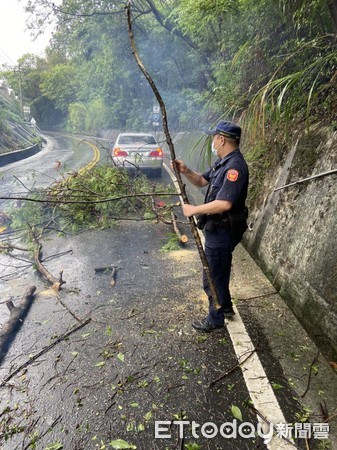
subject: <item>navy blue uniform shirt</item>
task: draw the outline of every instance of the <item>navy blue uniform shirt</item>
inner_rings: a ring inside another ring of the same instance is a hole
[[[205,200],[205,204],[214,200],[226,200],[233,204],[231,211],[235,213],[242,211],[245,206],[245,201],[247,196],[249,179],[248,166],[239,148],[237,148],[223,158],[219,158],[209,169],[202,174],[203,178],[209,182],[209,186]],[[230,232],[227,230],[205,231],[206,245],[212,248],[226,247],[230,241]]]

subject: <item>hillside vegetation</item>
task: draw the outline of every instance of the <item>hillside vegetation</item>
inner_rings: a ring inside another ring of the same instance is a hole
[[[19,100],[15,94],[13,89],[9,87],[5,80],[0,80],[0,154],[20,149],[29,147],[33,144],[39,141],[33,129],[22,119],[21,109]]]
[[[200,129],[223,116],[244,119],[254,140],[264,137],[266,127],[285,122],[307,120],[307,125],[316,119],[334,117],[336,86],[336,0],[202,0],[135,0],[132,4],[135,38],[138,50],[167,104],[169,125],[176,130]],[[155,103],[153,94],[136,65],[131,52],[124,9],[125,1],[66,0],[57,5],[49,0],[29,2],[28,11],[32,13],[29,26],[37,32],[43,32],[43,24],[53,19],[58,24],[44,59],[27,53],[20,58],[21,88],[24,101],[30,105],[32,113],[41,128],[63,127],[71,131],[96,132],[100,129],[115,128],[139,129],[152,126],[152,108]],[[18,71],[3,69],[3,73],[17,93],[20,89]]]

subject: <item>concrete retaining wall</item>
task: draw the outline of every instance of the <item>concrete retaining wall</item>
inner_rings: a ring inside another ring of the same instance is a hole
[[[266,181],[267,189],[264,193],[264,203],[260,208],[252,211],[250,219],[253,223],[253,231],[246,234],[245,244],[249,252],[262,268],[307,331],[327,358],[332,361],[337,361],[337,259],[336,255],[337,243],[337,173],[312,180],[276,191],[273,189],[310,176],[337,169],[337,133],[327,128],[319,128],[307,137],[304,133],[295,139],[282,165],[278,167],[274,177]]]
[[[38,144],[34,144],[36,145],[24,149],[11,152],[10,153],[0,154],[0,167],[2,167],[8,164],[27,158],[34,155],[40,151],[42,147]]]

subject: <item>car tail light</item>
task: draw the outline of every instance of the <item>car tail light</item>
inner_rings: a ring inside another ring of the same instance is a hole
[[[126,151],[119,148],[114,148],[114,152],[113,150],[114,156],[120,156],[124,157],[129,155],[127,153]]]
[[[163,157],[163,151],[162,149],[158,147],[157,149],[150,152],[150,156],[153,157]]]

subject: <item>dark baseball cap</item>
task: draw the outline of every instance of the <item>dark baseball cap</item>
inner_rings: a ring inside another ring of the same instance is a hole
[[[240,141],[241,133],[241,127],[238,125],[232,122],[226,121],[221,120],[216,126],[215,128],[207,131],[205,132],[209,135],[214,135],[218,134],[232,139],[237,139],[235,140]]]

